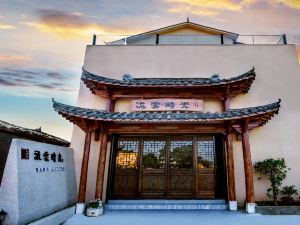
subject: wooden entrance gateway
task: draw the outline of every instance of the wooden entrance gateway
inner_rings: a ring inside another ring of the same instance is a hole
[[[150,136],[149,134],[144,136],[120,136],[115,139],[112,151],[112,159],[110,187],[112,191],[109,195],[110,198],[125,199],[150,198],[177,199],[226,198],[226,185],[225,181],[226,175],[224,168],[223,145],[223,141],[221,137],[217,135],[175,135],[171,136],[161,135]]]

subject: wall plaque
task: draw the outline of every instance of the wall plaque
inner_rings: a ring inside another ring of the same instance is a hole
[[[203,100],[187,99],[147,99],[143,100],[132,100],[131,103],[131,107],[132,111],[203,111]]]

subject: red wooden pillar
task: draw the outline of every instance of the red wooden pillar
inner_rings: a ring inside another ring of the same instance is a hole
[[[226,95],[224,98],[223,103],[223,109],[224,111],[228,111],[230,108],[230,97]]]
[[[101,199],[102,201],[102,197],[104,180],[105,165],[107,148],[107,143],[108,135],[106,127],[102,126],[101,131],[100,142],[101,140],[100,147],[100,151],[99,155],[97,173],[96,187],[95,198],[97,199]]]
[[[246,211],[249,213],[254,213],[255,207],[254,187],[253,182],[253,169],[252,165],[250,147],[249,138],[249,134],[248,125],[249,121],[245,120],[242,125],[242,146],[243,150],[244,170],[245,175],[246,195]]]
[[[115,105],[116,99],[112,98],[111,100],[110,107],[110,112],[114,112],[115,108]]]
[[[79,188],[78,199],[78,203],[85,203],[86,188],[88,169],[89,157],[91,141],[92,131],[92,123],[88,123],[87,126],[87,131],[85,137],[85,142],[84,146],[82,162],[80,179]]]
[[[235,185],[234,166],[233,150],[232,141],[232,129],[231,124],[230,122],[227,126],[226,135],[226,150],[227,150],[226,154],[227,174],[227,183],[228,195],[229,209],[232,210],[237,210],[236,194],[235,189]]]

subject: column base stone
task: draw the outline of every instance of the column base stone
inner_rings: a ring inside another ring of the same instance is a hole
[[[255,212],[255,205],[257,204],[253,203],[246,203],[246,212],[250,214],[254,214]]]
[[[229,201],[229,210],[232,211],[237,211],[237,201]]]
[[[78,214],[84,214],[85,208],[85,203],[78,203],[77,202],[76,207],[75,213]]]

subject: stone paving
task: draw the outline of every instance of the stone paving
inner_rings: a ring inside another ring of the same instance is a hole
[[[93,218],[78,214],[75,215],[64,223],[64,225],[187,225],[185,224],[192,225],[192,224],[199,225],[270,225],[300,225],[300,216],[269,216],[257,214],[247,214],[241,211],[236,212],[222,211],[154,211],[106,211],[103,216]]]

